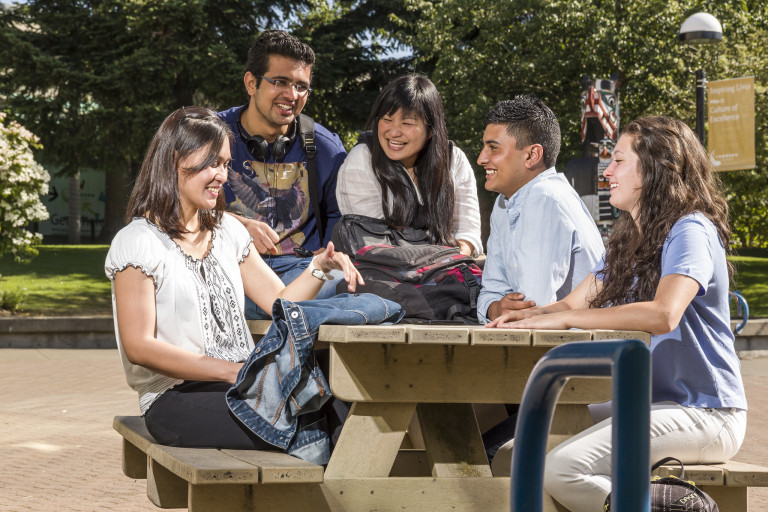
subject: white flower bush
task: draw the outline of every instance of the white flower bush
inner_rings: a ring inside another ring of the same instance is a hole
[[[27,260],[38,252],[32,247],[43,239],[41,235],[29,232],[26,228],[30,223],[47,219],[49,215],[40,197],[48,193],[49,173],[38,163],[34,160],[32,149],[39,147],[39,139],[14,120],[6,122],[7,114],[0,112],[0,255],[11,253],[17,261]]]

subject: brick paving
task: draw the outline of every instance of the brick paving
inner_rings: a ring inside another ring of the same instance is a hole
[[[0,510],[5,512],[36,511],[86,512],[101,511],[139,512],[159,510],[145,498],[146,481],[126,478],[121,471],[120,437],[111,427],[114,415],[138,414],[137,398],[125,382],[116,350],[16,349],[0,349]],[[768,358],[742,360],[742,372],[745,380],[750,408],[747,438],[736,460],[768,466],[768,431],[765,427],[768,416]],[[768,488],[750,489],[749,504],[752,512],[768,510]]]

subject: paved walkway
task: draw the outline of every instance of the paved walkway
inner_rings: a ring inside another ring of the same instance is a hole
[[[116,350],[0,349],[0,510],[7,512],[33,511],[86,512],[105,511],[138,512],[158,510],[145,498],[146,480],[130,480],[121,473],[120,436],[112,430],[112,418],[116,415],[138,414],[137,398],[126,384]],[[765,427],[768,419],[768,357],[742,361],[742,367],[750,408],[747,438],[737,460],[768,466],[768,431]],[[768,488],[750,490],[749,502],[752,512],[768,510]]]

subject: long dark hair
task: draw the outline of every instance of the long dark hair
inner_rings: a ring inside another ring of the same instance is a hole
[[[609,238],[604,269],[600,272],[604,286],[591,303],[591,307],[597,307],[652,300],[660,278],[662,249],[672,227],[681,217],[699,211],[714,223],[726,252],[730,252],[730,230],[728,222],[728,206],[722,194],[719,179],[714,173],[706,151],[692,130],[682,122],[668,117],[650,116],[631,121],[621,134],[632,137],[632,149],[638,156],[642,182],[636,223],[627,212],[618,219]],[[733,274],[732,266],[728,264],[729,277]]]
[[[201,107],[183,107],[168,116],[153,137],[142,164],[129,200],[125,221],[130,222],[133,217],[145,217],[172,238],[177,238],[182,234],[187,232],[181,218],[181,202],[178,184],[178,171],[180,162],[202,148],[208,148],[208,155],[196,168],[182,170],[191,175],[217,163],[221,148],[232,140],[231,130],[212,110]],[[226,205],[222,189],[213,210],[199,210],[201,229],[213,229],[219,224]]]
[[[454,186],[450,171],[451,157],[451,145],[448,138],[441,98],[434,84],[425,76],[413,74],[402,76],[392,81],[382,90],[373,106],[365,127],[373,133],[370,142],[373,169],[382,191],[382,207],[387,224],[397,228],[414,225],[418,201],[410,180],[401,163],[388,158],[378,141],[378,121],[382,116],[391,115],[399,110],[424,120],[431,136],[417,157],[416,164],[418,171],[418,187],[424,206],[427,227],[434,243],[456,246],[452,231],[454,205]],[[390,193],[394,199],[390,208],[389,201]]]

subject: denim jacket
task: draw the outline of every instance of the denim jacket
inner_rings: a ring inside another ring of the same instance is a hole
[[[312,350],[321,324],[361,325],[399,322],[404,314],[398,304],[371,294],[341,294],[330,298],[293,303],[283,299],[276,300],[272,309],[273,323],[266,335],[260,340],[240,371],[236,383],[228,390],[226,397],[229,408],[242,423],[262,439],[290,454],[316,464],[327,464],[330,457],[330,444],[328,434],[317,420],[316,412],[331,395],[326,379],[315,362]]]

